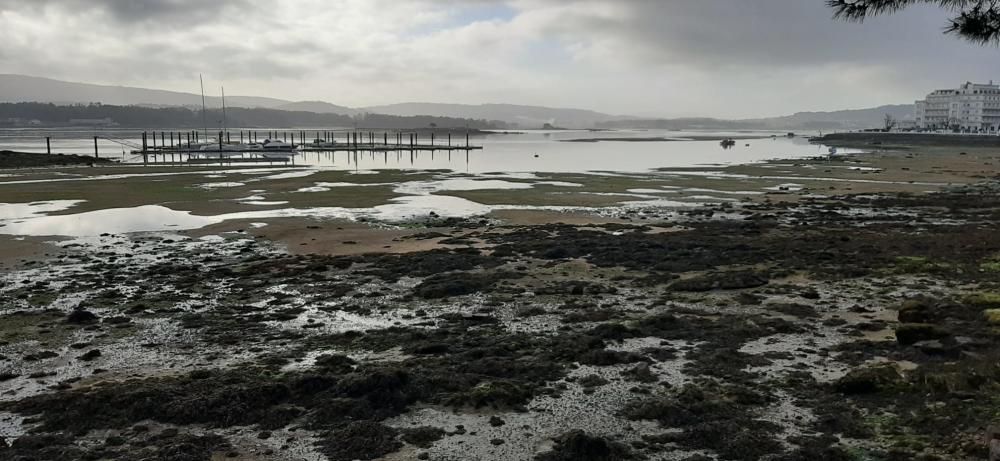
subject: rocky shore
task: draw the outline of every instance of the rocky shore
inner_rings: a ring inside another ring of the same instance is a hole
[[[291,250],[238,224],[219,233],[159,232],[61,240],[47,255],[24,259],[0,275],[0,458],[15,460],[401,459],[672,460],[981,460],[989,457],[1000,413],[1000,181],[984,177],[973,184],[947,187],[931,193],[894,192],[845,194],[705,206],[667,213],[654,209],[624,212],[612,222],[516,224],[489,217],[421,220],[395,243],[435,242],[409,251],[335,255]],[[315,238],[338,234],[337,222],[314,222],[307,228]]]
[[[97,158],[72,154],[55,154],[51,155],[47,154],[29,153],[2,150],[0,153],[0,169],[21,168],[44,167],[78,165],[110,164],[114,162],[107,159]]]

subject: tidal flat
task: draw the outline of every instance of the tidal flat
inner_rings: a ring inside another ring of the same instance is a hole
[[[442,170],[334,171],[314,168],[144,167],[124,166],[8,170],[0,181],[0,459],[329,460],[379,459],[694,460],[910,460],[986,459],[988,432],[1000,422],[1000,153],[984,148],[914,147],[836,157],[630,172],[465,174]]]

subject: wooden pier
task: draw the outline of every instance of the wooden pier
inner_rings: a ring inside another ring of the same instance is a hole
[[[232,163],[293,163],[295,154],[309,152],[378,152],[465,151],[480,150],[484,147],[471,144],[469,130],[451,129],[435,129],[429,132],[418,131],[302,130],[289,131],[261,130],[217,131],[214,139],[209,139],[206,131],[143,131],[139,142],[105,136],[94,136],[94,158],[100,158],[98,140],[110,141],[130,149],[131,158],[122,157],[122,161],[145,164],[168,165]],[[266,149],[262,147],[265,141],[280,141],[288,145],[277,149]],[[46,152],[52,154],[51,137],[45,137]]]
[[[294,163],[294,155],[301,152],[377,152],[462,151],[481,150],[483,146],[475,146],[470,143],[470,134],[466,131],[463,139],[454,140],[452,132],[446,131],[441,137],[436,133],[403,132],[345,131],[327,130],[269,131],[241,130],[237,132],[219,131],[215,140],[208,141],[199,131],[183,132],[142,132],[142,145],[132,151],[133,156],[141,156],[144,164],[225,163]],[[289,146],[279,149],[268,149],[261,147],[268,142],[281,141]]]

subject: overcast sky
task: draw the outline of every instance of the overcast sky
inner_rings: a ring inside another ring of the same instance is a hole
[[[509,103],[588,108],[619,115],[749,117],[778,115],[804,110],[828,110],[910,102],[937,87],[952,87],[964,81],[1000,80],[1000,50],[942,35],[947,12],[928,6],[860,24],[833,21],[824,0],[279,0],[0,0],[0,71],[95,83],[138,86],[198,92],[198,73],[204,73],[209,89],[224,82],[227,94],[269,96],[297,100],[321,100],[357,107],[398,102]]]

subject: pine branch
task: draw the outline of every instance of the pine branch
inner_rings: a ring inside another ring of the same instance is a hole
[[[994,43],[1000,45],[1000,0],[827,0],[827,4],[834,12],[834,18],[849,21],[861,22],[870,17],[896,13],[910,6],[921,4],[934,4],[957,14],[947,22],[944,32],[959,36],[975,43],[984,44]]]

